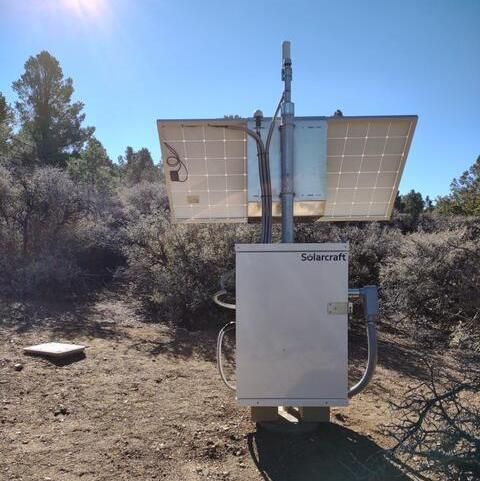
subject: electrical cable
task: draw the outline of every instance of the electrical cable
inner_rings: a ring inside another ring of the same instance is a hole
[[[269,190],[268,192],[271,199],[272,193],[271,188],[270,165],[270,146],[276,122],[277,117],[281,108],[284,98],[284,94],[282,93],[271,121],[269,128],[265,145],[265,158],[264,162],[266,171],[265,174],[265,182]],[[268,235],[267,239],[267,243],[271,243],[272,239],[272,227],[273,217],[271,213],[267,218],[268,223],[266,229]],[[270,207],[271,210],[271,204]]]
[[[276,119],[277,119],[284,98],[284,94],[282,93],[278,104],[274,114],[270,123],[269,129],[266,141],[266,149],[268,155],[271,141],[273,134]]]
[[[189,175],[188,170],[184,162],[180,158],[178,153],[171,145],[166,142],[163,142],[166,147],[170,152],[171,155],[167,156],[166,160],[166,164],[173,169],[173,172],[179,173],[182,168],[185,170],[185,177],[182,179],[180,179],[178,174],[178,180],[174,181],[181,182],[187,182]]]
[[[235,130],[239,130],[245,132],[255,140],[257,148],[257,154],[259,162],[259,172],[261,196],[262,214],[261,227],[261,243],[271,243],[271,228],[272,224],[271,220],[272,214],[272,202],[271,185],[269,173],[269,168],[266,161],[265,146],[260,135],[247,127],[239,125],[209,124],[210,127],[225,128]]]

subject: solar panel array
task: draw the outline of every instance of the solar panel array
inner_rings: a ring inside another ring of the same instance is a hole
[[[386,220],[390,218],[394,202],[416,124],[416,116],[404,117],[330,118],[328,124],[327,157],[327,199],[323,221],[358,220]]]
[[[166,183],[174,222],[248,222],[248,155],[252,156],[251,150],[247,149],[247,137],[244,131],[221,127],[227,125],[238,127],[247,125],[247,119],[209,119],[203,120],[172,120],[158,121],[158,126],[163,160],[172,155],[166,144],[176,151],[184,167],[171,167],[165,162]],[[324,214],[319,220],[326,221],[370,220],[388,220],[391,215],[396,194],[416,125],[417,116],[398,117],[336,117],[326,118],[312,117],[312,126],[320,119],[327,119],[327,193],[324,205]],[[280,155],[270,155],[271,171],[279,173]],[[178,170],[179,181],[172,181],[169,174],[173,170]],[[250,159],[250,165],[256,165],[256,159]],[[295,179],[300,183],[301,176],[299,172]],[[318,214],[318,206],[313,212]],[[271,153],[280,151],[273,149]]]

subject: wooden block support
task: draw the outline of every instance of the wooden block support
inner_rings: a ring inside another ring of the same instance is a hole
[[[277,421],[279,419],[278,408],[276,407],[254,406],[251,406],[251,420],[256,423],[259,422]]]
[[[330,422],[330,407],[299,407],[300,416],[302,421],[309,422]]]

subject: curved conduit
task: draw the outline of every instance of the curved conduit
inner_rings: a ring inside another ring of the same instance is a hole
[[[367,326],[368,357],[365,371],[358,383],[351,387],[348,392],[348,397],[351,398],[361,392],[367,387],[373,376],[376,368],[378,357],[378,349],[376,329],[376,321],[378,314],[378,290],[376,286],[367,286],[360,289],[353,289],[349,290],[349,297],[354,297],[362,299]],[[228,388],[235,391],[236,387],[227,380],[223,368],[222,358],[223,346],[223,341],[225,334],[231,330],[235,329],[235,322],[230,322],[222,328],[218,335],[216,355],[217,365],[221,379]],[[214,302],[219,306],[233,310],[236,310],[236,305],[219,300],[221,296],[226,294],[226,290],[220,290],[213,297]]]

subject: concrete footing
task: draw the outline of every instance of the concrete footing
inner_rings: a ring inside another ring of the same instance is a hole
[[[278,408],[276,407],[255,406],[251,406],[251,420],[256,423],[260,422],[264,422],[277,421],[279,418],[278,412]]]
[[[290,407],[283,408],[286,414],[288,413],[301,422],[318,423],[330,422],[330,407],[299,407],[298,409]],[[279,421],[280,419],[279,409],[277,407],[251,406],[251,421],[257,423]]]
[[[330,422],[330,407],[299,407],[299,411],[301,420],[305,422]]]

